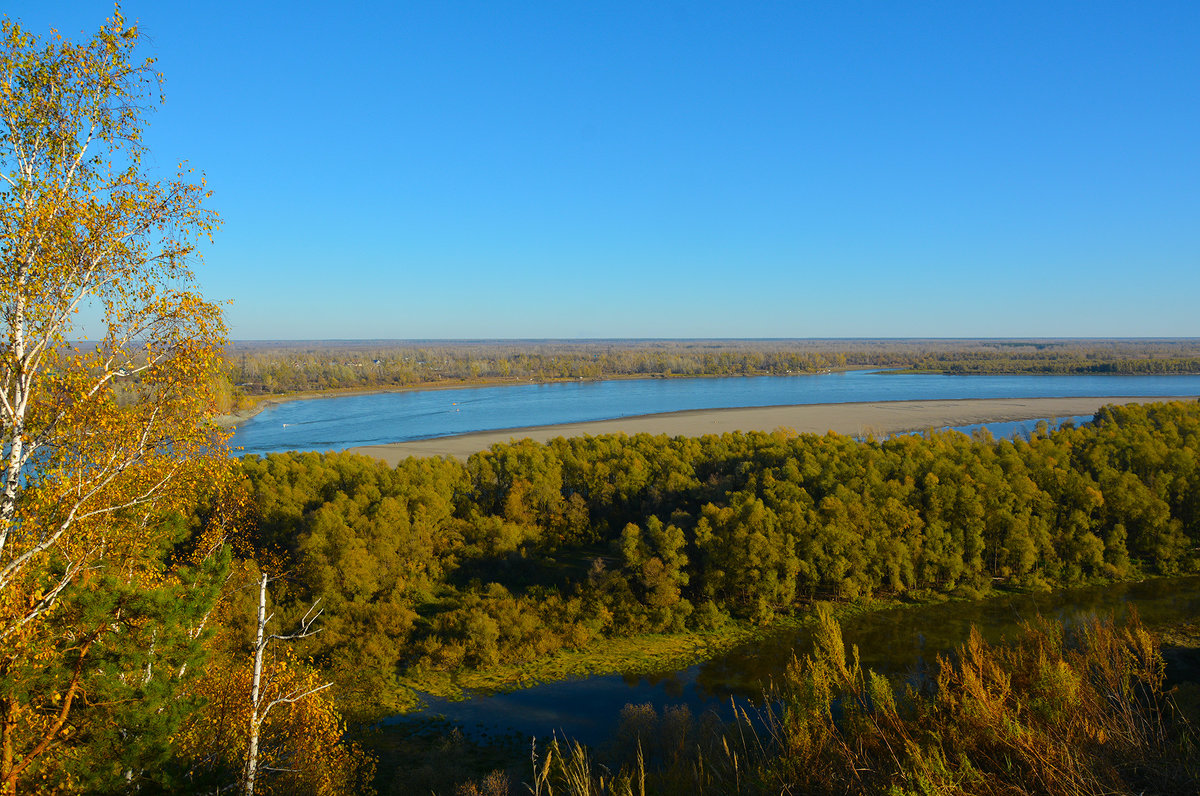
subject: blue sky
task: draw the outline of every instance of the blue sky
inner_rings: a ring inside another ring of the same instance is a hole
[[[152,161],[166,169],[182,158],[206,173],[224,224],[196,270],[208,297],[232,300],[226,316],[234,338],[1200,336],[1200,2],[628,2],[225,3],[123,2],[125,17],[138,20],[166,78],[167,103],[151,118]],[[4,12],[35,32],[92,33],[112,9],[108,2],[10,2]]]

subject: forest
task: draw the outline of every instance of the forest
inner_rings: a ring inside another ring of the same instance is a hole
[[[848,368],[895,368],[910,372],[965,374],[1004,373],[1122,373],[1139,374],[1200,373],[1200,342],[1188,340],[885,340],[729,340],[521,341],[234,342],[226,352],[232,368],[225,387],[231,406],[241,406],[259,396],[334,389],[398,388],[425,385],[610,378],[757,375],[782,375]]]
[[[1000,589],[1042,589],[1117,579],[1195,572],[1200,561],[1199,404],[1188,402],[1103,408],[1091,424],[1040,431],[1027,440],[997,440],[950,431],[863,441],[833,434],[751,433],[691,438],[604,436],[497,445],[465,461],[410,458],[395,468],[352,454],[293,453],[243,458],[240,467],[253,555],[278,557],[276,567],[294,574],[273,594],[281,616],[295,617],[319,598],[325,630],[297,648],[335,682],[339,706],[355,721],[370,721],[410,705],[405,687],[426,685],[441,674],[529,661],[606,639],[740,625],[760,626],[807,611],[818,601],[864,603],[883,598],[924,599],[940,593],[972,598]]]
[[[613,435],[496,445],[467,459],[409,458],[395,467],[347,453],[291,453],[226,460],[222,476],[190,481],[189,495],[156,531],[161,567],[147,583],[99,574],[63,605],[49,626],[64,640],[4,682],[29,686],[33,703],[13,735],[30,764],[20,781],[73,792],[208,792],[237,781],[247,748],[245,728],[261,707],[248,697],[257,628],[283,637],[315,615],[319,632],[268,643],[263,672],[270,699],[298,697],[261,724],[263,771],[257,790],[264,793],[516,793],[529,786],[569,793],[771,793],[804,782],[805,792],[878,792],[925,775],[954,779],[929,721],[959,727],[953,689],[975,688],[972,674],[951,661],[929,693],[897,699],[896,714],[874,715],[884,687],[833,652],[791,673],[762,716],[743,716],[733,726],[683,714],[656,716],[631,706],[613,743],[624,751],[608,775],[590,751],[565,739],[537,749],[543,767],[512,776],[501,762],[491,776],[452,761],[493,759],[452,733],[431,743],[443,754],[429,779],[413,779],[404,756],[370,726],[414,706],[413,689],[434,690],[461,675],[604,646],[614,640],[738,628],[749,631],[820,612],[820,606],[937,599],[1195,572],[1200,562],[1200,402],[1105,407],[1087,425],[1041,428],[1026,441],[948,431],[870,440],[779,431],[684,437]],[[1146,754],[1170,760],[1169,777],[1196,782],[1179,744],[1191,743],[1163,687],[1157,641],[1140,629],[1108,628],[1091,640],[1065,640],[1060,626],[1016,648],[975,649],[981,671],[1062,704],[1087,696],[1091,717],[1105,716],[1101,683],[1071,686],[1100,660],[1141,661],[1118,676],[1133,687],[1123,720],[1159,734],[1115,752],[1102,743],[1091,757],[1055,759],[1063,733],[1093,737],[1101,725],[1063,723],[1064,711],[1025,716],[1021,694],[970,691],[1031,738],[986,739],[969,725],[981,772],[1020,750],[1025,769],[1060,772],[1055,788],[995,792],[1070,792],[1082,782],[1160,782],[1137,767]],[[34,755],[40,725],[55,714],[55,698],[79,681],[87,688],[50,753]],[[122,631],[80,651],[73,629],[108,623],[121,616]],[[827,711],[856,688],[865,712],[849,724]],[[859,755],[874,755],[880,777],[857,785],[845,778],[863,766]],[[902,758],[878,759],[884,736],[912,742]],[[1040,663],[1035,650],[1052,648],[1059,663]],[[682,738],[676,752],[645,739]]]
[[[1200,404],[1105,407],[1091,424],[1035,434],[1028,442],[944,432],[867,441],[831,434],[748,433],[694,438],[603,436],[498,445],[467,460],[409,458],[393,469],[364,457],[337,453],[276,454],[242,459],[241,470],[253,517],[253,548],[276,551],[295,576],[275,598],[294,611],[320,597],[327,629],[305,649],[334,674],[345,694],[373,694],[393,685],[393,673],[471,667],[528,659],[605,637],[712,627],[731,620],[765,624],[817,600],[868,600],[874,596],[946,593],[975,596],[999,587],[1043,589],[1095,581],[1196,571],[1200,538]]]
[[[628,709],[613,744],[624,751],[601,767],[594,753],[565,740],[537,749],[543,767],[513,775],[498,761],[493,776],[453,762],[495,759],[452,733],[429,742],[443,756],[427,778],[415,778],[390,739],[368,728],[415,705],[413,689],[448,693],[465,676],[606,647],[617,641],[762,628],[811,615],[822,604],[870,606],[1195,572],[1200,562],[1200,402],[1103,407],[1091,422],[1008,441],[950,431],[872,439],[778,431],[683,437],[617,435],[498,444],[465,460],[411,457],[394,467],[351,453],[291,453],[201,462],[151,524],[134,511],[128,543],[107,550],[109,558],[146,569],[131,579],[121,569],[87,571],[29,642],[31,655],[11,659],[0,680],[10,697],[5,733],[21,788],[73,792],[211,792],[240,781],[252,721],[260,729],[261,793],[514,793],[526,782],[567,793],[710,792],[773,793],[802,782],[805,792],[879,792],[929,775],[956,793],[932,721],[970,736],[978,772],[1021,754],[1021,770],[1060,777],[1040,792],[1111,792],[1114,783],[1196,782],[1180,744],[1192,743],[1166,694],[1157,642],[1137,628],[1097,631],[1096,649],[1053,628],[1017,647],[973,651],[993,683],[983,690],[952,660],[930,693],[898,699],[895,715],[866,711],[849,724],[825,710],[856,691],[864,707],[881,701],[883,685],[838,663],[834,642],[815,664],[795,670],[762,715],[719,726],[709,717]],[[1103,681],[1082,685],[1112,661],[1139,661],[1134,670],[1109,674],[1134,687],[1123,715],[1142,739],[1117,751],[1095,739],[1108,726]],[[988,740],[955,704],[1011,714],[1014,736]],[[1028,715],[1022,704],[1072,704],[1086,698],[1089,713],[1059,709]],[[37,606],[55,569],[30,584],[26,605]],[[264,697],[249,698],[256,662],[262,663]],[[878,758],[888,738],[904,744],[905,756]],[[1088,755],[1056,758],[1065,736]],[[879,777],[854,784],[866,754]],[[1050,664],[1037,657],[1036,649],[1058,649]],[[316,613],[316,633],[296,633]],[[682,739],[671,748],[643,739]]]

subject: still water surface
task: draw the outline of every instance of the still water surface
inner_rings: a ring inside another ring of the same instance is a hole
[[[666,706],[687,705],[694,716],[711,709],[728,719],[732,700],[754,703],[761,697],[764,682],[781,677],[793,655],[803,656],[812,649],[812,635],[807,627],[778,633],[740,647],[709,661],[683,670],[650,677],[611,675],[542,685],[507,694],[479,695],[459,703],[432,699],[425,715],[440,715],[468,730],[509,731],[545,738],[555,731],[589,744],[603,743],[615,728],[621,708],[627,704],[652,704],[660,713]],[[1134,605],[1145,623],[1152,627],[1196,617],[1200,611],[1200,577],[1186,577],[1065,590],[1039,595],[1009,595],[987,599],[890,609],[841,620],[845,642],[858,646],[864,667],[898,678],[912,677],[935,664],[936,655],[956,648],[966,640],[974,625],[992,643],[1017,635],[1021,624],[1040,616],[1072,624],[1111,614],[1120,622]]]
[[[985,398],[1200,395],[1200,376],[1030,375],[977,376],[895,375],[870,370],[815,375],[709,378],[620,380],[387,393],[295,401],[268,408],[238,428],[230,444],[252,454],[291,450],[338,450],[353,446],[423,439],[482,431],[598,420],[686,410],[848,402]]]

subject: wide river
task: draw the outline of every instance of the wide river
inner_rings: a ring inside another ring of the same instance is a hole
[[[1200,376],[1032,375],[967,376],[887,374],[875,369],[815,375],[617,380],[381,393],[292,401],[268,408],[237,428],[230,445],[252,454],[291,450],[330,450],[504,429],[591,421],[688,410],[856,402],[952,399],[1200,395]]]

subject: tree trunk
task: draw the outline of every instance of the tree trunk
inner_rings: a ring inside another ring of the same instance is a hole
[[[9,693],[0,703],[0,796],[16,796],[16,777],[13,771],[14,765],[14,753],[13,749],[16,726],[16,714],[18,709],[13,695]]]
[[[251,700],[251,710],[247,759],[244,786],[245,796],[253,796],[257,769],[257,760],[259,737],[261,722],[259,715],[261,680],[265,645],[264,641],[266,621],[266,600],[268,576],[263,573],[260,585],[257,630]]]

